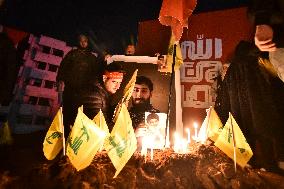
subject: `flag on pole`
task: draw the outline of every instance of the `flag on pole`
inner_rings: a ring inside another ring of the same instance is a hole
[[[109,130],[103,114],[101,110],[100,110],[97,115],[93,118],[93,120],[97,126],[107,134],[109,133]]]
[[[172,33],[169,44],[168,48],[168,52],[166,60],[167,70],[167,72],[172,72],[173,56],[174,51],[175,39],[174,34]],[[183,59],[180,45],[177,41],[175,61],[175,66],[174,70],[179,70],[180,67],[183,63]]]
[[[171,28],[173,32],[175,37],[175,41],[179,41],[182,35],[184,27],[188,28],[188,18],[192,13],[196,6],[197,2],[197,0],[163,0],[161,8],[159,15],[159,20],[162,25],[171,26]]]
[[[123,93],[123,97],[122,100],[118,104],[115,109],[113,120],[113,122],[116,122],[118,115],[121,110],[121,107],[122,103],[128,103],[128,102],[132,95],[136,81],[136,80],[138,69],[136,69],[133,74],[131,78],[125,88]]]
[[[116,121],[110,136],[107,141],[108,145],[107,144],[106,150],[108,151],[108,155],[112,162],[116,170],[114,177],[115,178],[120,172],[131,157],[136,150],[137,148],[137,142],[134,131],[132,126],[132,122],[128,111],[124,103],[121,105],[121,109],[118,115],[117,121]]]
[[[217,139],[215,143],[215,147],[216,146],[232,159],[236,161],[236,163],[242,167],[244,167],[250,159],[252,157],[253,153],[242,132],[232,115],[233,114],[229,113],[229,117],[222,131]],[[234,144],[233,137],[234,135],[235,143],[235,158],[234,157]]]
[[[88,118],[83,112],[81,108],[78,108],[78,113],[73,126],[67,142],[67,148],[66,153],[70,160],[72,164],[76,169],[78,171],[85,168],[90,165],[95,155],[99,149],[102,145],[106,136],[106,133],[96,125],[94,121]]]
[[[101,110],[100,110],[96,116],[95,116],[93,120],[98,127],[106,133],[106,137],[108,137],[110,134],[109,129],[106,122],[103,114]],[[103,150],[103,149],[105,145],[106,144],[102,144],[102,146],[101,146],[99,151]]]
[[[210,107],[207,111],[207,115],[202,124],[198,134],[198,141],[205,143],[208,137],[209,138],[213,141],[215,142],[222,131],[223,127],[223,125],[215,110],[211,105]]]
[[[63,122],[62,117],[63,119],[62,111],[62,107],[60,107],[60,108],[55,116],[47,133],[43,143],[43,150],[45,157],[49,160],[50,160],[54,159],[61,150],[63,147],[63,143],[65,142],[63,139],[63,130],[64,130],[63,126]]]
[[[136,81],[136,80],[138,69],[136,69],[133,74],[130,80],[126,86],[123,93],[123,97],[122,100],[123,98],[122,102],[127,103],[131,97],[133,92]]]

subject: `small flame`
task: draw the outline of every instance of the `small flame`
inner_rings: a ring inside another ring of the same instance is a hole
[[[174,134],[175,141],[174,144],[174,151],[177,153],[184,154],[188,152],[188,143],[186,139],[180,137],[178,133],[176,131]]]
[[[191,140],[191,135],[190,137],[191,133],[190,135],[190,129],[188,128],[186,128],[187,136],[187,143],[190,144]]]
[[[192,137],[194,141],[195,140],[197,143],[198,139],[198,125],[195,121],[194,124],[194,136]]]

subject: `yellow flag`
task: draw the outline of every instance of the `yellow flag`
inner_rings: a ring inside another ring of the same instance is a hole
[[[136,80],[138,69],[136,69],[133,74],[130,80],[126,86],[123,93],[123,98],[122,102],[126,102],[124,103],[128,102],[132,95],[136,81]]]
[[[114,178],[118,175],[128,161],[136,150],[137,148],[137,143],[136,139],[132,125],[132,122],[128,111],[125,105],[126,104],[122,104],[118,117],[110,136],[109,137],[107,141],[108,145],[107,146],[108,155],[116,169],[116,174],[115,172]]]
[[[49,129],[44,140],[43,145],[43,150],[45,157],[49,160],[50,160],[54,159],[61,150],[63,146],[63,122],[62,117],[63,119],[62,110],[62,109],[61,106],[53,120]]]
[[[128,103],[128,102],[131,97],[135,86],[136,80],[138,69],[136,69],[127,85],[126,86],[123,93],[123,97],[121,101],[118,104],[115,109],[113,120],[115,122],[116,122],[118,115],[121,110],[121,107],[122,103]]]
[[[106,122],[103,114],[101,110],[100,110],[98,114],[93,118],[93,120],[98,127],[105,132],[107,138],[108,135],[110,135],[109,129]],[[103,148],[103,146],[101,146],[101,151]]]
[[[222,131],[223,127],[223,125],[214,108],[211,106],[207,111],[207,115],[203,122],[198,135],[198,140],[203,143],[209,138],[215,142]]]
[[[89,166],[98,150],[102,145],[104,141],[106,135],[105,132],[96,125],[93,120],[90,119],[83,113],[81,108],[78,108],[78,113],[70,134],[67,141],[67,148],[66,153],[70,160],[72,164],[78,171],[85,168]]]
[[[173,56],[174,48],[174,44],[176,43],[174,34],[172,33],[168,49],[168,52],[166,60],[167,70],[167,72],[172,72]],[[181,44],[177,43],[176,50],[175,64],[175,68],[173,69],[178,70],[183,63],[183,59],[181,50],[180,45]]]
[[[234,146],[233,135],[235,139],[235,142],[236,156],[235,156],[237,164],[238,164],[242,167],[244,167],[250,159],[252,157],[253,153],[242,132],[232,115],[233,114],[229,113],[229,117],[222,131],[217,139],[215,143],[215,147],[216,146],[232,159],[234,160]]]
[[[101,110],[100,110],[97,115],[93,118],[93,120],[98,127],[102,130],[106,132],[104,133],[109,133],[109,130],[103,114]]]
[[[11,133],[11,131],[7,120],[2,127],[1,125],[0,128],[0,144],[7,144],[9,145],[13,143],[13,139]]]

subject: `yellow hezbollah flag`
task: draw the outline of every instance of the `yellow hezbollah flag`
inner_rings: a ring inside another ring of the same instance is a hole
[[[113,120],[115,122],[116,122],[118,115],[121,110],[121,107],[122,103],[128,103],[128,102],[131,97],[135,86],[136,80],[138,69],[136,69],[133,74],[130,80],[126,86],[123,93],[123,97],[119,104],[116,106],[114,115]]]
[[[123,93],[123,98],[122,102],[128,102],[132,95],[136,81],[136,80],[138,69],[136,69],[133,74],[130,80],[126,86]]]
[[[132,122],[128,111],[124,103],[123,103],[116,122],[110,136],[109,137],[107,141],[108,145],[107,146],[108,155],[116,169],[116,174],[115,172],[114,178],[118,175],[128,161],[136,150],[137,148],[137,143],[136,139],[132,125]]]
[[[167,70],[167,72],[172,72],[173,56],[175,40],[175,37],[173,33],[172,33],[168,49],[168,52],[166,60]],[[183,61],[180,45],[177,41],[176,51],[175,64],[175,68],[173,69],[178,70],[183,63]]]
[[[100,129],[104,131],[105,131],[106,134],[109,133],[109,130],[103,114],[101,110],[100,110],[97,115],[93,118],[93,120],[97,126],[99,126]]]
[[[104,141],[106,135],[104,131],[101,129],[90,119],[83,113],[81,108],[78,108],[78,113],[73,127],[67,141],[67,148],[66,153],[70,160],[72,164],[76,169],[78,171],[85,168],[89,166],[98,150],[102,145]]]
[[[97,115],[93,118],[93,120],[98,127],[99,125],[99,128],[105,132],[106,136],[110,135],[108,127],[103,114],[101,110],[100,110]],[[101,146],[101,151],[103,148],[103,146]]]
[[[49,129],[44,140],[43,145],[43,150],[45,157],[49,160],[50,160],[54,159],[61,150],[63,146],[63,122],[62,117],[63,119],[62,110],[62,109],[61,106],[53,120]]]
[[[234,160],[235,158],[236,163],[240,165],[242,167],[244,167],[250,159],[252,157],[253,153],[242,132],[232,115],[233,114],[229,113],[229,117],[223,129],[215,143],[215,147],[216,146],[232,159]],[[234,140],[235,142],[235,156],[234,153]]]
[[[7,120],[0,128],[0,144],[7,144],[9,145],[13,143],[13,139],[11,135],[11,131]]]
[[[198,140],[203,143],[209,138],[215,142],[222,131],[223,127],[223,125],[214,108],[211,106],[207,111],[207,115],[203,122],[198,135]]]

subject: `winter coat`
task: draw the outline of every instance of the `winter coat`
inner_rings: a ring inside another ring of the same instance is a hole
[[[93,119],[98,113],[101,110],[110,129],[113,126],[112,121],[113,109],[110,102],[111,102],[111,95],[107,91],[103,85],[104,84],[99,83],[95,83],[82,91],[81,100],[83,107],[83,112],[91,119]]]
[[[98,77],[102,71],[104,67],[103,68],[103,63],[94,55],[89,50],[85,49],[77,49],[69,51],[66,56],[63,59],[60,65],[57,76],[57,81],[64,81],[65,85],[65,88],[70,91],[76,91],[86,87]]]

